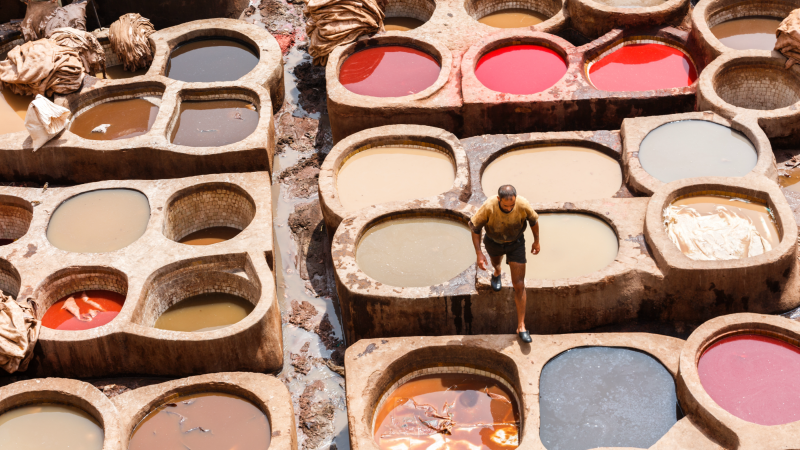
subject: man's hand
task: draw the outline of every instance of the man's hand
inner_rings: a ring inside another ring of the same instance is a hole
[[[477,263],[478,267],[482,270],[487,270],[487,261],[485,256],[481,250],[477,255]]]
[[[536,255],[540,252],[540,243],[537,241],[532,244],[531,254]]]

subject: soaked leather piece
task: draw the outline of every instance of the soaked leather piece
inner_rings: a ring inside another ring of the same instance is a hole
[[[133,71],[149,67],[153,59],[154,52],[150,45],[149,36],[155,32],[155,28],[149,20],[136,13],[130,13],[122,16],[109,27],[109,38],[112,49],[121,60],[126,71]]]
[[[33,355],[33,350],[37,342],[41,326],[41,322],[36,318],[35,303],[19,303],[12,298],[0,292],[0,367],[9,373],[26,370]]]
[[[361,1],[349,0],[308,0],[303,13],[307,16],[306,31],[309,38],[309,51],[315,65],[325,65],[329,54],[337,46],[353,42],[363,35],[373,34],[384,30],[383,23],[384,16],[383,5],[377,0],[365,0]]]

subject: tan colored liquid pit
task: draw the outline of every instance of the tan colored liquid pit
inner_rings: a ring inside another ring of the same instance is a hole
[[[350,212],[369,206],[388,202],[428,197],[437,195],[451,189],[455,178],[453,163],[447,155],[431,149],[422,148],[385,146],[364,150],[348,158],[337,173],[337,189],[342,206]]]
[[[724,22],[711,28],[711,31],[718,40],[724,45],[733,49],[745,50],[750,49],[773,50],[777,41],[776,32],[782,20],[768,17],[745,17]]]
[[[47,237],[51,244],[60,249],[72,252],[89,253],[98,253],[116,251],[131,244],[144,234],[150,217],[150,209],[147,197],[139,191],[128,189],[105,189],[80,194],[67,200],[56,209],[49,222],[47,230]]]
[[[384,20],[384,29],[387,31],[408,31],[422,26],[424,22],[418,19],[413,18],[409,17],[386,17]]]
[[[775,222],[767,209],[766,205],[761,203],[732,200],[728,197],[713,195],[703,195],[701,196],[687,197],[673,202],[672,205],[679,206],[688,206],[694,209],[701,215],[708,215],[715,214],[717,206],[722,206],[734,213],[740,216],[750,219],[755,226],[760,235],[766,239],[774,249],[780,242],[780,235]]]
[[[180,243],[188,245],[211,245],[229,240],[237,236],[242,231],[237,229],[229,227],[212,227],[194,232],[186,236],[179,241]]]
[[[587,214],[551,213],[540,214],[539,221],[541,251],[536,256],[530,253],[533,242],[533,235],[529,226],[525,232],[525,241],[527,261],[525,278],[529,280],[572,278],[590,274],[606,267],[616,259],[619,247],[618,239],[614,231],[605,221]],[[501,269],[510,277],[510,269],[504,260]]]
[[[108,102],[93,107],[76,117],[69,129],[73,133],[85,139],[94,140],[113,140],[129,138],[146,134],[150,129],[158,116],[159,107],[144,99],[128,99]],[[104,133],[93,133],[92,131],[101,125],[110,125]]]
[[[182,101],[180,107],[180,115],[173,129],[171,140],[173,144],[195,147],[213,147],[226,145],[243,140],[255,131],[259,121],[259,115],[254,105],[250,102],[239,100],[210,100],[208,101]]]
[[[28,107],[34,97],[23,96],[12,93],[10,89],[6,88],[0,91],[0,134],[12,133],[16,132],[25,131],[24,121]]]
[[[619,163],[614,159],[598,151],[584,147],[570,146],[554,146],[522,149],[509,152],[492,161],[482,174],[482,184],[485,195],[489,197],[496,194],[500,186],[511,183],[516,189],[518,194],[533,202],[574,201],[613,197],[622,186],[622,172]]]
[[[356,256],[358,265],[367,275],[384,284],[401,287],[413,287],[437,285],[449,280],[461,273],[475,262],[475,253],[471,241],[471,232],[466,225],[452,220],[428,217],[394,219],[374,226],[368,230],[359,242]]]
[[[533,26],[543,22],[549,18],[532,10],[521,8],[510,8],[494,12],[487,15],[478,20],[481,23],[492,27],[501,28],[517,28]]]
[[[200,332],[217,330],[234,324],[242,320],[254,309],[254,305],[245,299],[238,296],[224,293],[206,293],[187,298],[175,304],[162,314],[155,323],[154,328],[174,331],[189,332]]]
[[[103,430],[92,417],[85,412],[73,407],[53,404],[38,404],[13,409],[0,415],[0,450],[101,450],[103,446],[104,434]]]

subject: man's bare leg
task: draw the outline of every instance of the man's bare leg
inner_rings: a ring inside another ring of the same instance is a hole
[[[491,256],[490,259],[492,265],[494,269],[493,276],[499,276],[501,273],[501,267],[503,256],[503,255],[499,256]]]
[[[517,313],[518,322],[517,333],[526,331],[525,323],[526,303],[525,277],[526,269],[526,264],[511,262],[509,264],[514,292],[514,297]]]

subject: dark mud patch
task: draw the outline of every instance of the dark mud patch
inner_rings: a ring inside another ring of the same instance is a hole
[[[314,153],[311,157],[304,158],[297,164],[283,171],[279,177],[279,181],[285,185],[287,195],[296,198],[307,198],[318,192],[318,182],[320,167],[324,157]]]
[[[317,295],[330,297],[333,293],[334,288],[331,284],[327,272],[326,258],[330,259],[330,251],[323,219],[319,202],[316,200],[311,202],[299,205],[289,217],[289,226],[295,238],[298,249],[297,267],[301,278],[308,282],[308,288]]]
[[[326,438],[330,437],[334,431],[333,426],[334,412],[335,408],[330,400],[316,401],[314,399],[316,391],[324,391],[325,386],[322,381],[317,380],[305,387],[304,391],[299,400],[299,416],[300,426],[307,439],[303,442],[302,449],[306,450],[319,448]],[[335,443],[330,447],[335,449]]]
[[[313,65],[310,61],[306,61],[299,64],[292,70],[292,74],[296,77],[297,83],[297,87],[300,92],[299,101],[300,106],[306,111],[310,113],[327,113],[327,97],[325,71],[325,67],[317,66]]]

